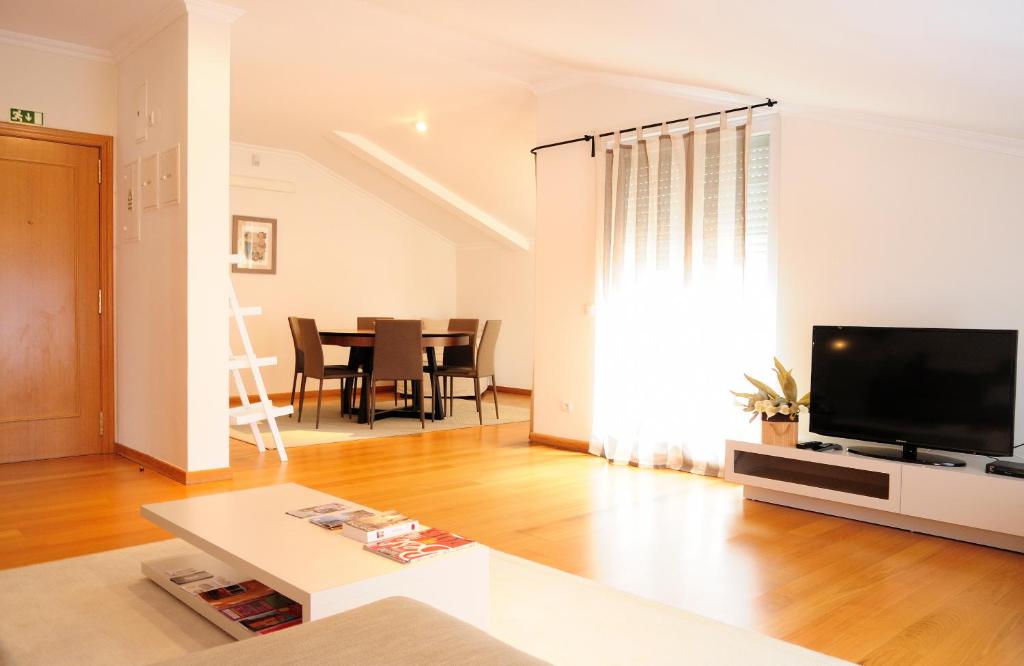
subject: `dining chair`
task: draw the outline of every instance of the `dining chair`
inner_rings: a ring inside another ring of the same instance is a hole
[[[381,317],[365,316],[357,317],[357,328],[360,330],[375,330],[375,323],[379,320],[393,320],[394,318],[389,316]],[[393,386],[394,392],[394,403],[397,407],[399,395],[398,384],[396,381]],[[403,397],[408,393],[408,389],[407,385],[403,385]],[[408,406],[408,398],[405,396],[405,405]],[[370,350],[360,350],[360,352],[370,353]],[[366,357],[359,353],[360,360]]]
[[[299,342],[298,318],[290,315],[288,322],[293,342],[295,358],[290,404],[294,407],[298,376],[303,373],[303,369],[304,361]],[[289,414],[289,418],[292,418],[293,414]]]
[[[448,321],[447,330],[451,332],[470,332],[470,344],[461,346],[444,347],[442,351],[442,359],[438,371],[448,368],[464,368],[473,366],[475,357],[476,343],[479,332],[480,319],[454,318]],[[451,397],[449,401],[454,400],[454,378],[449,376],[440,381],[449,383],[443,390]]]
[[[452,380],[456,378],[469,378],[473,379],[476,406],[481,426],[483,423],[480,388],[480,379],[490,377],[496,416],[500,419],[495,374],[495,349],[502,322],[498,320],[489,320],[485,323],[479,346],[476,351],[472,366],[468,367],[452,367],[439,370],[438,375],[443,380],[439,383],[444,385],[445,379]],[[450,411],[454,406],[454,395],[449,392],[448,397]]]
[[[346,379],[355,379],[363,377],[365,382],[365,374],[359,370],[345,365],[325,365],[322,342],[315,321],[308,318],[297,318],[296,322],[299,344],[303,359],[303,375],[301,384],[298,415],[297,421],[301,422],[304,404],[307,378],[319,379],[316,419],[316,430],[319,426],[324,381],[330,379],[340,379],[343,387]],[[345,401],[341,400],[341,407],[342,417],[346,414]]]
[[[376,321],[374,345],[372,349],[373,361],[369,377],[363,381],[369,381],[368,394],[370,400],[368,414],[370,427],[373,428],[376,412],[376,402],[375,387],[377,381],[407,381],[419,384],[419,390],[415,392],[419,399],[419,408],[421,427],[425,429],[422,357],[422,322],[418,320],[397,320],[392,319]],[[433,421],[433,410],[430,415]]]

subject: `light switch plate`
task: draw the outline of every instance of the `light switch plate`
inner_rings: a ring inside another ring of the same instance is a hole
[[[147,84],[145,82],[136,89],[135,98],[135,137],[137,142],[141,142],[146,140],[148,136],[148,122],[149,118]]]
[[[170,205],[179,203],[179,143],[175,146],[160,153],[159,158],[159,181],[158,185],[160,206]]]
[[[120,203],[118,214],[119,235],[121,242],[132,242],[141,240],[141,208],[139,180],[139,160],[122,165],[118,196]]]
[[[155,153],[143,158],[141,164],[141,178],[140,191],[142,208],[145,210],[156,209],[158,206],[158,157]]]

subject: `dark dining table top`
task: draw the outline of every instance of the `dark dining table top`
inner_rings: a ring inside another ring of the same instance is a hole
[[[374,347],[375,331],[371,329],[343,328],[345,329],[321,330],[320,335],[322,344],[350,347]],[[469,345],[473,333],[454,331],[424,329],[422,336],[422,344],[424,348],[462,346]]]

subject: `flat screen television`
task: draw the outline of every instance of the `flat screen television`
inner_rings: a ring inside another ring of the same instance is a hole
[[[935,329],[844,326],[814,326],[813,331],[810,418],[809,429],[816,434],[900,445],[902,450],[889,447],[850,447],[850,452],[911,462],[956,466],[963,465],[962,459],[918,453],[917,447],[995,456],[1013,455],[1017,347],[1018,331],[1012,330]]]

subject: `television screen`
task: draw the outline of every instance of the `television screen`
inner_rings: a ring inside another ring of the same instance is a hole
[[[816,434],[996,456],[1012,456],[1016,381],[1017,330],[940,329],[815,326],[813,332],[810,420],[810,430]]]

